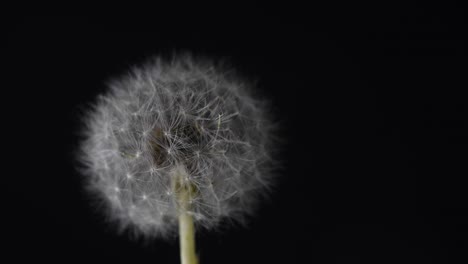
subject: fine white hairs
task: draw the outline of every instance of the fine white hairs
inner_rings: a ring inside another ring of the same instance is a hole
[[[242,222],[243,217],[253,212],[259,197],[272,182],[271,168],[273,164],[271,154],[274,149],[275,127],[267,101],[254,96],[252,85],[233,72],[212,61],[187,55],[178,55],[169,60],[154,58],[140,67],[136,67],[127,75],[110,82],[108,91],[99,97],[85,119],[85,126],[80,158],[83,163],[88,187],[104,201],[110,216],[118,222],[123,229],[132,228],[139,234],[164,236],[176,233],[181,207],[194,219],[195,226],[210,228],[217,226],[223,218]],[[183,187],[187,196],[187,206],[181,205],[178,194]]]

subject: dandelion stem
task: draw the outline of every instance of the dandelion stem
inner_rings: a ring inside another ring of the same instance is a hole
[[[187,180],[187,174],[184,167],[178,166],[173,175],[173,179],[175,183],[173,186],[177,194],[179,210],[179,232],[180,250],[181,264],[198,264],[198,259],[195,252],[195,231],[193,219],[192,215],[189,214],[190,202],[193,194],[193,190],[191,184]]]
[[[198,260],[195,251],[195,236],[193,220],[192,216],[186,212],[179,214],[179,224],[181,259],[182,264],[197,264]]]

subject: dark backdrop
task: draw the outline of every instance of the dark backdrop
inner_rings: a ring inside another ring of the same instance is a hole
[[[225,7],[204,13],[159,10],[151,16],[124,15],[108,17],[52,17],[36,16],[11,18],[7,35],[6,61],[8,66],[2,91],[4,150],[3,193],[8,196],[3,202],[2,218],[8,220],[1,235],[7,243],[1,248],[13,257],[64,263],[74,260],[143,263],[179,263],[177,241],[142,241],[115,234],[114,226],[106,224],[102,215],[95,211],[82,187],[82,178],[75,168],[74,152],[78,146],[79,117],[83,108],[99,93],[105,90],[105,82],[152,55],[168,55],[175,51],[188,51],[216,58],[227,58],[243,74],[258,81],[258,87],[272,100],[278,117],[283,123],[283,136],[287,142],[280,154],[285,166],[270,200],[265,202],[247,228],[236,226],[218,232],[198,234],[198,248],[202,264],[218,263],[462,263],[468,260],[465,253],[468,246],[466,175],[468,104],[466,94],[466,27],[460,7],[415,6],[383,7],[349,6],[345,7],[278,8],[272,11],[251,7],[236,9]]]

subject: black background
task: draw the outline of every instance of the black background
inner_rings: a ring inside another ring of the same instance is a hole
[[[272,100],[287,142],[283,148],[281,159],[285,164],[273,193],[247,227],[233,226],[214,233],[197,233],[200,264],[217,263],[461,263],[467,262],[468,237],[468,211],[466,185],[467,134],[466,25],[460,7],[425,6],[371,6],[280,8],[272,11],[252,6],[239,8],[225,7],[203,12],[154,10],[153,15],[134,15],[52,17],[36,16],[11,18],[7,35],[6,61],[8,66],[1,98],[3,110],[5,170],[2,174],[4,199],[2,217],[8,221],[1,235],[7,243],[6,252],[13,257],[67,263],[74,260],[143,263],[179,263],[177,240],[134,240],[125,235],[117,235],[114,226],[106,223],[103,215],[96,211],[82,187],[82,178],[76,170],[74,154],[79,143],[80,115],[97,94],[105,90],[105,82],[152,55],[170,56],[174,51],[187,51],[216,58],[226,58],[245,76],[258,81],[258,88]]]

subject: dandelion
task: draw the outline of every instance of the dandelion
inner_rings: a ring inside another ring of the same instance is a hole
[[[196,263],[194,243],[194,227],[210,229],[216,227],[224,218],[242,222],[245,216],[254,212],[258,197],[271,182],[271,173],[274,127],[266,102],[252,95],[251,85],[211,61],[197,59],[187,54],[167,61],[156,58],[142,66],[135,68],[127,75],[110,83],[108,92],[100,96],[85,119],[86,129],[80,157],[84,164],[89,188],[105,202],[110,216],[118,222],[123,229],[130,228],[146,236],[167,236],[175,234],[179,229],[182,263]]]

